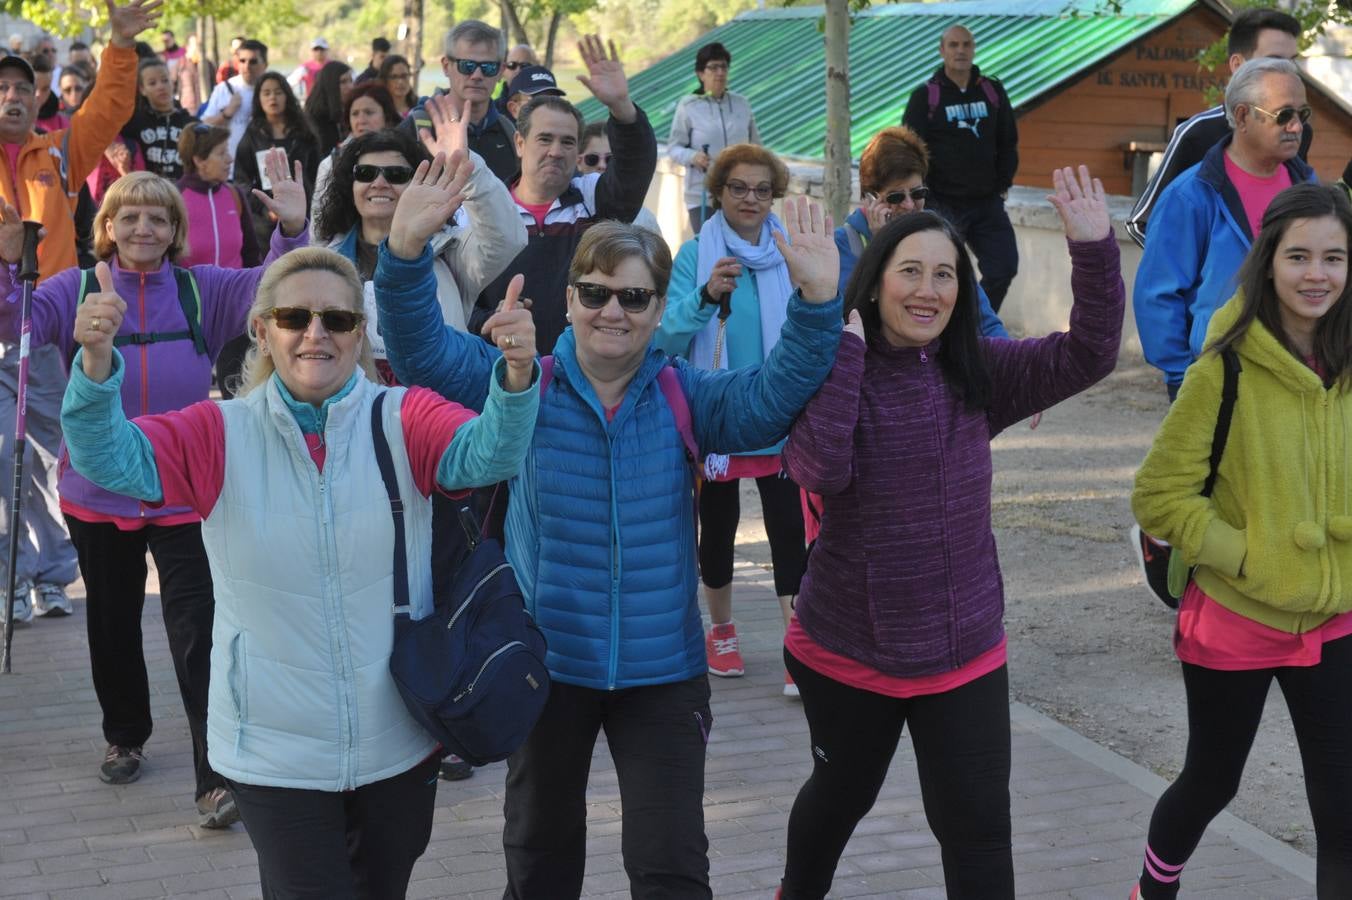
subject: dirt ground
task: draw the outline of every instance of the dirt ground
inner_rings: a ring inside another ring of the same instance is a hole
[[[1125,361],[1107,381],[1047,412],[1036,431],[1021,422],[993,442],[995,470],[993,515],[1006,592],[1012,695],[1091,739],[1168,779],[1181,768],[1187,737],[1186,707],[1178,664],[1171,647],[1173,616],[1145,587],[1128,540],[1130,487],[1135,472],[1168,405],[1157,371]],[[1315,846],[1294,734],[1279,688],[1274,688],[1232,813],[1312,856]],[[753,483],[744,483],[738,553],[768,569],[769,553]]]

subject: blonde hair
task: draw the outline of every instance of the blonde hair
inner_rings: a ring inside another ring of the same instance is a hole
[[[248,313],[248,335],[251,342],[243,363],[236,392],[238,396],[243,396],[266,383],[276,369],[272,357],[260,350],[257,323],[276,307],[280,283],[289,277],[307,272],[329,272],[344,280],[346,288],[347,309],[362,313],[364,295],[363,286],[354,266],[348,259],[329,249],[318,247],[302,247],[288,252],[267,268],[257,290],[254,302]],[[369,380],[378,381],[370,344],[365,338],[364,323],[359,329],[361,341],[357,362],[359,368]],[[343,296],[332,298],[341,303]]]
[[[174,227],[174,236],[166,252],[166,258],[171,262],[184,252],[187,242],[187,212],[182,196],[174,184],[158,175],[144,170],[126,174],[114,182],[107,191],[93,222],[93,238],[95,255],[102,260],[109,260],[117,250],[115,240],[107,234],[106,223],[115,217],[123,206],[158,206],[166,209]]]

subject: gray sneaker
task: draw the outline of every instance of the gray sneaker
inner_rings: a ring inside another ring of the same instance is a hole
[[[32,587],[31,582],[21,581],[16,585],[15,596],[11,609],[11,613],[16,624],[22,624],[31,622],[33,615],[33,608],[31,599]],[[4,590],[0,589],[0,603],[4,600]]]
[[[117,745],[109,745],[106,751],[105,759],[100,769],[100,779],[106,783],[117,785],[126,784],[136,781],[140,775],[141,763],[145,760],[142,747],[128,747]]]
[[[65,591],[64,586],[53,583],[44,583],[40,582],[34,585],[33,594],[34,614],[40,617],[64,617],[73,614],[73,606]]]
[[[208,829],[226,829],[240,818],[238,809],[231,793],[224,787],[218,787],[204,795],[196,801],[196,807],[199,814],[198,826]]]

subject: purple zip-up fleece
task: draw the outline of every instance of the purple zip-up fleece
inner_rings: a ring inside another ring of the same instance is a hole
[[[930,675],[956,670],[998,643],[1003,636],[1003,587],[991,522],[991,439],[1006,427],[1094,385],[1114,368],[1119,348],[1125,296],[1117,243],[1112,235],[1098,242],[1070,242],[1073,302],[1069,332],[1026,340],[980,339],[994,391],[985,410],[969,410],[947,384],[937,362],[938,340],[923,348],[894,348],[878,335],[866,343],[844,333],[833,372],[793,427],[782,457],[789,476],[806,489],[823,495],[822,524],[795,607],[802,626],[819,645],[897,678]]]
[[[308,244],[308,226],[296,238],[286,238],[279,227],[273,234],[269,255],[261,267],[236,270],[205,265],[191,267],[201,298],[202,329],[209,354],[199,355],[189,339],[121,347],[126,368],[122,391],[123,408],[129,418],[179,409],[209,397],[213,363],[225,342],[245,332],[246,318],[265,268],[288,251]],[[181,332],[187,328],[171,265],[167,261],[155,272],[143,273],[121,268],[113,257],[109,262],[117,291],[128,307],[118,334]],[[31,345],[55,344],[68,365],[77,348],[73,334],[81,277],[79,268],[69,268],[39,283],[33,295]],[[189,512],[185,507],[149,507],[138,500],[104,491],[77,474],[68,464],[64,445],[60,453],[58,490],[63,500],[102,514],[131,518],[157,518]],[[0,266],[0,296],[7,296],[7,302],[0,302],[0,340],[14,343],[18,339],[21,285],[12,266]]]

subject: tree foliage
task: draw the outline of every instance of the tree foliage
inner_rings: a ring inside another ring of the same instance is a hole
[[[270,0],[265,4],[243,0],[166,0],[163,7],[163,20],[181,22],[201,16],[209,16],[246,23],[273,23],[282,27],[303,21],[295,0]],[[99,32],[107,26],[107,9],[103,0],[67,0],[61,3],[52,3],[47,0],[0,0],[0,8],[8,14],[30,21],[54,35],[67,36],[78,34],[87,27]]]

